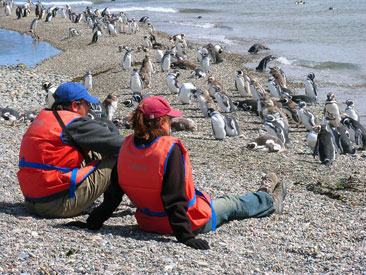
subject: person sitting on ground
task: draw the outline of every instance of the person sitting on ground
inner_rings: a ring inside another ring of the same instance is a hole
[[[51,109],[43,109],[34,120],[23,137],[21,144],[19,158],[19,170],[17,174],[21,190],[25,198],[25,206],[33,214],[48,218],[58,218],[71,217],[79,214],[92,204],[107,188],[112,181],[117,183],[116,164],[117,156],[124,139],[113,123],[107,124],[99,120],[93,119],[87,115],[91,104],[96,104],[99,100],[89,94],[83,85],[71,81],[60,85],[54,93],[55,101]]]
[[[262,180],[262,184],[257,192],[240,195],[226,195],[213,200],[204,192],[198,191],[194,185],[189,155],[187,150],[178,138],[170,136],[171,117],[181,117],[181,112],[172,108],[163,97],[155,96],[144,98],[129,118],[134,133],[126,138],[120,150],[117,167],[120,188],[112,184],[105,193],[104,201],[89,216],[86,223],[76,221],[66,224],[92,229],[99,229],[102,225],[112,214],[121,201],[125,192],[136,208],[135,217],[140,228],[145,231],[166,234],[173,234],[179,242],[196,249],[210,249],[207,241],[194,237],[200,233],[206,233],[232,220],[240,220],[248,218],[259,218],[268,216],[274,212],[282,213],[284,199],[286,195],[286,184],[279,181],[275,174],[270,174]]]

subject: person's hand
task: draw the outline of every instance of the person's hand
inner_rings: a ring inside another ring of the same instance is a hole
[[[192,238],[184,242],[184,244],[192,248],[197,249],[206,250],[210,249],[210,247],[207,241],[205,240],[200,239],[196,239]]]

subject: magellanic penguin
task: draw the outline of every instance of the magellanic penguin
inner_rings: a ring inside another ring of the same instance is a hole
[[[356,121],[360,121],[359,116],[355,108],[354,107],[354,101],[350,99],[346,100],[346,106],[347,104],[345,111],[346,114],[351,118]]]
[[[340,154],[355,154],[356,152],[356,148],[353,148],[352,143],[348,129],[346,126],[340,123],[335,124],[337,125],[330,125],[330,126],[334,140]]]
[[[235,81],[235,86],[240,95],[244,97],[251,97],[252,95],[250,89],[250,78],[248,75],[244,75],[243,71],[238,69],[237,74]]]
[[[256,68],[256,71],[262,71],[266,70],[267,66],[267,64],[271,61],[275,59],[275,56],[271,55],[264,57],[260,62]]]
[[[11,124],[9,125],[14,125],[15,121],[19,120],[20,116],[19,112],[14,109],[7,107],[6,108],[0,109],[0,120],[4,120],[9,122]]]
[[[117,103],[116,94],[114,93],[110,93],[102,103],[105,108],[107,115],[107,119],[111,121],[113,120],[113,117],[117,109]]]
[[[338,104],[335,98],[335,97],[334,93],[330,92],[329,94],[328,92],[326,103],[325,101],[324,112],[323,110],[324,117],[329,117],[333,118],[338,122],[342,121],[341,120],[341,118]]]
[[[215,98],[215,93],[217,90],[218,87],[222,92],[224,89],[223,85],[217,80],[212,76],[210,76],[207,81],[208,85],[208,89],[209,93],[212,98]]]
[[[289,147],[291,144],[288,133],[288,129],[286,129],[276,120],[275,116],[271,115],[267,115],[265,119],[264,125],[266,129],[268,134],[274,136],[278,137],[281,141],[281,142],[285,144],[286,147]]]
[[[223,115],[211,108],[208,111],[208,116],[209,116],[211,120],[211,124],[213,132],[214,138],[219,140],[223,140],[224,139],[226,135],[225,124],[225,119]]]
[[[321,125],[315,125],[310,132],[306,137],[306,142],[310,149],[311,149],[312,153],[313,155],[314,153],[314,152],[317,140],[318,133],[319,133],[321,129]]]
[[[191,119],[189,118],[179,117],[175,117],[171,119],[171,129],[174,131],[190,131],[192,132],[197,130],[197,126],[195,122]]]
[[[51,83],[47,82],[43,82],[42,85],[42,89],[46,91],[47,94],[45,98],[45,101],[47,108],[51,109],[53,104],[55,101],[54,94],[57,88]]]
[[[257,107],[258,106],[257,101],[257,100],[252,99],[249,99],[245,100],[237,101],[233,102],[233,105],[237,107],[237,109],[247,111],[245,112],[249,112],[249,111],[256,114],[257,115],[259,115]]]
[[[263,99],[266,94],[266,92],[262,85],[257,81],[257,79],[252,78],[250,84],[250,90],[253,97],[253,99],[257,100],[259,99]]]
[[[208,54],[206,53],[202,55],[202,59],[200,63],[200,68],[203,72],[208,73],[210,72],[210,58]]]
[[[305,82],[305,95],[306,95],[316,100],[317,100],[318,91],[317,90],[317,86],[314,80],[315,76],[315,74],[313,73],[309,73]]]
[[[74,28],[69,28],[69,38],[74,37],[80,35],[78,31]]]
[[[228,113],[226,112],[231,112],[235,110],[235,108],[233,104],[231,99],[228,94],[221,90],[220,89],[219,87],[215,87],[215,91],[214,96],[218,104],[222,110],[223,112]]]
[[[335,159],[336,152],[336,148],[332,135],[327,129],[326,125],[323,124],[319,133],[318,133],[316,145],[313,154],[314,159],[315,155],[319,155],[320,160],[322,164],[324,164],[328,166],[330,166]]]
[[[164,55],[161,61],[161,66],[162,72],[164,72],[169,71],[169,70],[171,67],[171,55],[174,53],[170,50],[167,50]]]
[[[240,131],[238,123],[235,117],[229,116],[224,115],[225,127],[226,135],[232,137],[238,136],[240,135]]]
[[[200,109],[204,117],[208,117],[208,109],[212,108],[213,109],[215,108],[215,104],[213,100],[210,96],[208,91],[206,90],[195,90],[193,94],[197,99],[199,103]]]
[[[145,35],[143,38],[143,45],[148,48],[152,48],[153,46],[151,41],[148,35]]]
[[[282,104],[282,108],[285,112],[289,119],[293,121],[296,125],[297,124],[300,122],[299,118],[298,109],[298,105],[288,97],[283,97],[278,101]]]
[[[178,94],[179,90],[178,77],[180,76],[180,72],[176,70],[171,73],[168,74],[166,78],[166,82],[169,90],[172,94]]]
[[[299,122],[305,127],[307,131],[312,131],[313,127],[317,124],[317,120],[316,117],[305,107],[307,106],[305,102],[303,101],[301,101],[298,106],[298,112]]]
[[[85,88],[89,91],[91,91],[93,88],[93,78],[91,72],[92,71],[88,71],[84,76],[84,83],[83,83]]]
[[[36,28],[37,26],[38,20],[36,17],[32,22],[30,27],[30,31],[31,33],[35,33]]]
[[[249,49],[248,52],[253,54],[257,54],[260,50],[271,50],[268,47],[262,44],[256,43],[257,44],[253,44]]]
[[[270,73],[272,77],[274,77],[276,83],[283,89],[283,88],[287,88],[287,79],[286,75],[283,70],[279,67],[277,66],[273,66],[275,67],[270,67]]]
[[[89,43],[89,45],[97,43],[97,42],[99,38],[100,35],[101,37],[102,33],[100,30],[98,30],[94,32],[91,43]]]
[[[114,25],[112,23],[108,23],[107,28],[108,26],[108,32],[110,36],[117,36],[117,32]]]
[[[272,76],[270,76],[268,80],[268,88],[270,92],[271,97],[273,97],[279,99],[281,98],[281,87],[275,82],[275,78]]]
[[[127,48],[126,46],[126,52],[123,58],[122,65],[123,70],[127,70],[131,68],[132,62],[132,53],[133,49],[131,48]]]
[[[366,150],[366,130],[364,126],[359,122],[349,117],[346,117],[341,120],[341,123],[349,128],[354,134],[354,139],[357,145],[359,146],[359,150]]]
[[[191,103],[192,93],[198,89],[191,83],[183,83],[179,90],[178,95],[179,98],[182,104],[189,104]]]
[[[269,135],[263,135],[258,137],[253,141],[248,143],[246,147],[250,150],[256,151],[273,152],[281,152],[285,150],[285,147],[281,140],[278,137]]]
[[[130,88],[132,91],[133,92],[142,93],[140,92],[144,89],[144,85],[142,80],[136,68],[132,70],[130,81]]]
[[[196,79],[200,78],[204,78],[206,75],[206,73],[202,70],[199,68],[192,70],[191,73],[191,77]]]
[[[140,68],[140,72],[139,73],[144,83],[144,87],[145,87],[149,88],[150,86],[152,71],[152,64],[150,59],[148,55],[146,54],[142,62],[142,64]]]

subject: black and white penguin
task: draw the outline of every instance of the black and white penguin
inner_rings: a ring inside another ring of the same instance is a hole
[[[309,73],[305,82],[305,95],[314,99],[317,100],[318,91],[317,90],[317,86],[314,80],[315,78],[315,74],[313,73]]]
[[[19,120],[20,116],[19,112],[14,109],[7,107],[6,108],[0,109],[0,119],[3,120],[10,122],[11,125],[13,125],[15,121]]]
[[[283,125],[276,120],[275,116],[271,115],[267,115],[265,118],[264,125],[266,129],[268,134],[274,136],[278,137],[281,141],[283,143],[288,147],[292,144],[291,143],[288,133],[288,127],[287,129],[283,127]]]
[[[131,68],[132,64],[132,53],[133,49],[131,48],[127,48],[126,46],[126,52],[123,58],[122,65],[123,70],[129,70]]]
[[[336,127],[331,127],[332,132],[334,139],[336,145],[340,154],[355,154],[356,152],[356,148],[353,148],[352,143],[348,129],[345,125],[339,123]]]
[[[289,118],[291,120],[296,124],[300,122],[298,111],[298,105],[288,97],[282,97],[279,101],[282,105],[282,109],[284,110],[286,114]]]
[[[96,30],[98,31],[94,32],[91,43],[89,43],[89,45],[97,43],[99,36],[103,35],[102,34],[100,30]]]
[[[260,115],[258,113],[257,104],[257,100],[251,99],[246,99],[248,100],[237,101],[233,102],[233,105],[237,107],[239,110],[241,109],[248,112],[250,111],[256,114],[256,115]]]
[[[358,114],[355,108],[354,107],[354,101],[350,99],[349,99],[347,100],[346,101],[346,105],[347,105],[345,109],[345,113],[351,118],[356,121],[360,121],[359,115]]]
[[[215,106],[213,99],[210,96],[208,91],[206,90],[195,90],[193,94],[197,99],[199,103],[200,109],[204,117],[208,117],[208,109],[212,108],[212,110]]]
[[[47,82],[43,82],[42,85],[42,89],[46,91],[47,95],[46,93],[45,101],[47,108],[51,109],[53,104],[55,101],[54,94],[57,88],[51,83]]]
[[[74,28],[69,28],[69,38],[74,37],[79,35],[79,32]]]
[[[113,120],[113,117],[117,109],[117,104],[118,106],[117,99],[115,93],[109,93],[103,102],[104,103],[102,103],[105,108],[107,116],[107,119],[111,121]]]
[[[144,83],[144,87],[150,88],[151,77],[153,70],[153,68],[152,63],[148,54],[146,54],[142,62],[139,73]]]
[[[235,79],[235,86],[240,95],[244,97],[248,97],[252,96],[251,92],[250,91],[250,80],[249,76],[245,75],[244,74],[242,70],[238,70],[237,73],[237,75]]]
[[[349,128],[354,134],[354,139],[356,143],[359,147],[359,149],[364,150],[366,150],[366,130],[364,126],[359,122],[349,117],[346,117],[341,120],[341,123]]]
[[[30,31],[31,33],[35,33],[38,21],[38,18],[37,18],[33,19],[33,20],[30,26]]]
[[[208,111],[208,116],[209,116],[211,120],[211,124],[213,132],[214,138],[219,140],[223,140],[224,139],[226,135],[225,124],[225,119],[223,115],[211,108]]]
[[[238,123],[235,117],[229,116],[224,115],[225,127],[226,135],[232,137],[238,136],[240,135],[240,131]]]
[[[208,73],[210,72],[210,58],[208,54],[206,53],[202,55],[202,59],[200,63],[200,68],[203,72]]]
[[[83,84],[85,88],[89,91],[91,91],[93,88],[93,78],[91,72],[92,71],[87,71],[85,75],[84,74],[84,79]]]
[[[144,88],[144,85],[142,80],[136,68],[134,68],[131,74],[130,81],[130,88],[132,91],[133,92],[141,93]]]
[[[218,104],[222,110],[223,112],[228,113],[226,112],[231,112],[235,110],[235,108],[233,104],[231,99],[228,94],[221,90],[220,89],[219,87],[215,87],[215,91],[214,96]]]
[[[191,77],[196,79],[203,78],[207,75],[206,74],[201,68],[198,68],[191,71]]]
[[[336,148],[332,135],[327,129],[326,125],[323,124],[319,133],[318,133],[316,145],[314,149],[313,156],[315,159],[315,155],[319,155],[320,160],[322,164],[324,164],[328,166],[330,166],[335,159],[336,152]]]
[[[252,78],[250,84],[250,89],[253,99],[257,100],[260,99],[264,99],[266,92],[262,85],[257,80],[257,79]]]
[[[321,125],[315,125],[310,132],[306,137],[306,142],[310,149],[311,149],[312,153],[313,155],[314,153],[314,152],[317,140],[318,133],[319,133],[321,129]]]
[[[209,93],[212,98],[215,98],[215,93],[218,89],[222,91],[224,90],[224,89],[223,85],[215,78],[216,77],[210,76],[207,81],[208,85],[208,89]]]
[[[306,108],[307,104],[303,101],[301,101],[298,106],[298,112],[299,122],[305,127],[307,131],[312,131],[313,127],[317,124],[317,120],[315,116]]]
[[[180,76],[180,72],[176,70],[171,73],[168,74],[166,78],[166,82],[169,90],[172,94],[178,94],[179,90],[178,77]]]
[[[267,68],[267,64],[271,61],[275,59],[275,56],[271,55],[264,57],[260,62],[256,68],[256,71],[263,71]]]
[[[272,97],[280,99],[281,97],[281,87],[276,82],[274,77],[272,76],[270,76],[268,80],[268,86],[270,93],[271,97]]]
[[[191,83],[183,83],[179,90],[178,95],[179,98],[182,104],[191,104],[191,102],[192,94],[198,89]]]
[[[324,113],[324,117],[328,117],[333,118],[338,122],[342,121],[341,120],[340,112],[338,104],[338,102],[336,101],[334,93],[330,92],[331,93],[328,93],[324,108],[323,115]]]
[[[248,52],[253,54],[257,54],[260,50],[271,50],[268,47],[262,44],[256,43],[257,44],[253,44],[249,49]]]
[[[267,135],[263,135],[258,137],[253,141],[248,143],[246,147],[250,150],[256,151],[273,152],[281,152],[285,150],[285,147],[281,140],[275,136]]]
[[[113,24],[112,23],[108,23],[107,28],[108,26],[108,32],[110,36],[117,36],[117,32]]]
[[[289,97],[291,100],[298,104],[302,101],[304,101],[308,106],[312,106],[311,105],[316,103],[316,99],[313,98],[306,95],[283,95]]]
[[[171,56],[173,53],[171,50],[167,50],[164,55],[161,61],[161,68],[163,72],[169,71],[169,70],[171,67]]]

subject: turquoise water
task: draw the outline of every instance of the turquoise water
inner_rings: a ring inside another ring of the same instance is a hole
[[[53,47],[49,43],[41,41],[36,43],[31,36],[12,31],[2,30],[0,28],[0,65],[14,65],[19,63],[23,63],[27,66],[34,66],[41,61],[59,53],[61,51]]]

